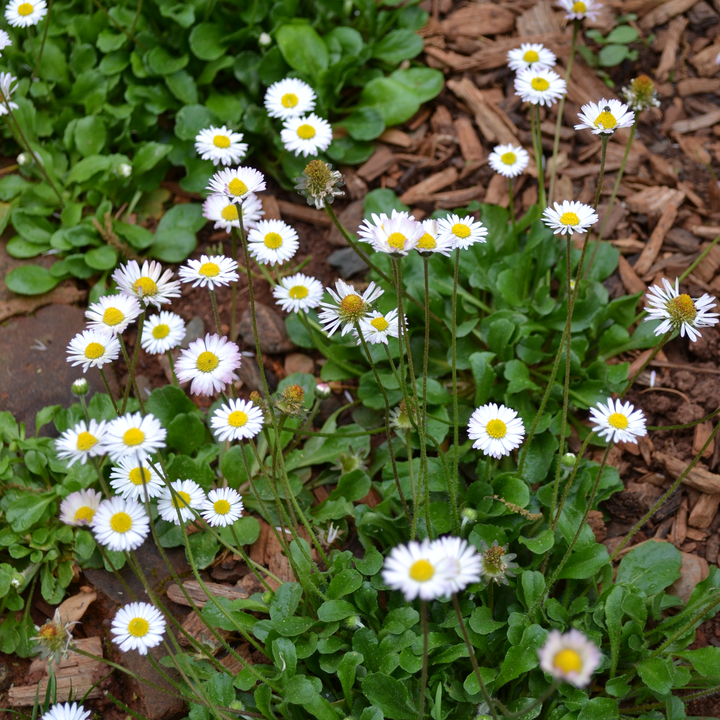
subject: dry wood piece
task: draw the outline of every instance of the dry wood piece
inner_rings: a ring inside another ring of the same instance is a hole
[[[455,133],[457,137],[464,160],[469,163],[484,160],[484,152],[481,143],[470,119],[464,115],[457,118],[454,123]]]
[[[667,2],[661,3],[642,18],[639,24],[643,30],[648,31],[657,26],[663,25],[676,16],[684,13],[696,4],[699,0],[670,0]]]
[[[84,302],[87,296],[87,290],[81,290],[70,284],[62,284],[50,292],[38,296],[16,297],[6,300],[0,301],[0,323],[13,316],[23,314],[30,314],[47,305],[56,304],[72,305]]]
[[[697,502],[696,502],[688,519],[688,524],[696,528],[705,528],[709,527],[717,512],[720,505],[720,494],[701,494]]]
[[[672,227],[678,212],[678,205],[671,204],[666,207],[652,233],[645,248],[636,262],[633,268],[637,275],[643,276],[648,272],[659,253],[663,243],[666,234]]]
[[[227,598],[231,600],[248,598],[249,594],[245,591],[231,586],[216,583],[206,582],[205,585],[214,596]],[[208,598],[205,592],[201,586],[197,581],[189,580],[182,583],[187,594],[198,608],[202,608],[208,602]],[[167,589],[166,593],[169,599],[178,604],[189,607],[190,604],[181,589],[177,584],[173,583]]]
[[[714,474],[698,464],[683,478],[683,483],[703,493],[710,494],[720,494],[720,475]],[[684,472],[687,467],[687,463],[675,457],[659,452],[657,452],[652,455],[654,459],[664,464],[666,469],[671,476],[676,479]]]
[[[685,196],[684,192],[664,186],[652,186],[632,195],[626,197],[625,202],[628,209],[632,212],[648,215],[656,216],[661,214],[667,206],[671,204],[679,207]]]
[[[199,614],[193,611],[189,613],[182,624],[183,629],[194,639],[206,647],[212,649],[212,655],[216,654],[222,647],[215,637],[209,631]],[[221,638],[226,639],[231,635],[231,632],[218,628],[214,628],[215,631]],[[191,645],[190,641],[186,636],[181,634],[178,639],[180,645],[186,647]]]
[[[382,134],[379,139],[393,145],[405,148],[410,148],[413,144],[412,138],[406,133],[396,128],[387,128]]]
[[[282,581],[291,581],[295,580],[290,564],[275,533],[269,524],[260,518],[260,535],[250,549],[250,558],[260,565],[265,566]],[[279,585],[269,577],[266,582],[275,590]],[[286,534],[288,544],[293,539],[290,535]],[[302,530],[300,535],[304,536]]]
[[[682,135],[678,134],[675,138],[684,154],[694,163],[700,162],[707,165],[711,165],[712,159],[710,154],[705,147],[706,141],[699,137],[691,135]]]
[[[678,177],[675,168],[670,162],[660,155],[651,154],[649,158],[650,165],[653,172],[653,176],[655,180],[669,185],[676,185]]]
[[[308,206],[292,203],[287,201],[279,200],[278,205],[282,215],[307,223],[327,227],[333,224],[331,220],[324,212]]]
[[[694,55],[690,57],[689,62],[696,67],[699,76],[709,77],[715,74],[718,70],[718,66],[715,61],[717,56],[720,51],[720,42],[717,42]]]
[[[363,199],[369,190],[364,180],[359,177],[355,169],[348,166],[338,168],[343,175],[348,196],[353,200]]]
[[[666,36],[660,61],[655,74],[656,79],[660,82],[667,80],[671,72],[675,67],[679,55],[678,50],[682,36],[689,22],[684,16],[680,16],[673,19],[670,23]]]
[[[612,99],[617,99],[617,95],[602,82],[594,71],[588,67],[580,57],[575,58],[568,87],[567,97],[570,102],[579,106],[601,98]],[[559,63],[554,69],[561,77],[565,77],[565,68]]]
[[[402,203],[409,204],[413,204],[420,198],[438,191],[454,183],[458,177],[458,171],[453,167],[449,167],[439,172],[430,176],[408,190],[399,197]]]
[[[473,37],[502,34],[506,33],[512,30],[515,23],[515,15],[505,7],[491,3],[485,3],[481,4],[473,2],[449,15],[441,24],[442,33],[447,37],[451,37],[459,35]]]
[[[697,94],[712,93],[716,93],[720,92],[720,78],[687,78],[677,82],[677,92],[680,97],[686,97]]]
[[[674,522],[671,534],[669,537],[670,542],[679,548],[685,541],[687,536],[688,522],[688,503],[687,498],[683,498],[680,506],[676,514],[675,522]]]
[[[390,148],[382,144],[377,144],[374,154],[358,169],[357,174],[365,181],[370,182],[374,180],[385,172],[395,162],[395,158]]]
[[[701,263],[695,269],[694,274],[703,282],[707,283],[711,281],[720,266],[720,248],[716,244],[709,252]],[[707,242],[704,246],[707,247]]]
[[[693,453],[699,453],[712,433],[713,425],[711,421],[707,421],[704,423],[700,424],[695,427],[693,443]],[[711,440],[702,457],[709,458],[713,456],[715,445],[715,439]]]
[[[707,239],[715,239],[720,233],[720,226],[708,226],[696,225],[691,228],[691,232],[695,235]]]
[[[93,590],[89,588],[83,587],[79,593],[63,601],[57,608],[57,612],[62,623],[77,622],[81,620],[91,603],[95,601],[97,597],[97,593]]]
[[[260,197],[262,205],[262,208],[265,214],[263,219],[268,220],[281,220],[281,214],[277,198],[273,195],[263,193]]]
[[[685,133],[694,131],[712,126],[720,122],[720,110],[714,110],[712,111],[688,120],[680,120],[671,124],[671,130],[678,133]]]
[[[439,193],[420,199],[419,201],[434,203],[436,208],[441,209],[451,209],[466,205],[473,200],[478,200],[483,198],[485,190],[480,184],[472,187],[463,189]]]
[[[554,13],[552,4],[546,0],[541,0],[528,9],[521,15],[517,19],[516,24],[519,36],[524,39],[524,37],[539,33],[560,33],[560,27]]]

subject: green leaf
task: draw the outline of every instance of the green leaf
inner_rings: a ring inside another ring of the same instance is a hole
[[[26,532],[30,527],[41,519],[48,506],[53,500],[52,496],[22,495],[11,502],[7,509],[5,514],[8,522],[14,531],[21,533]]]
[[[381,709],[385,717],[391,720],[415,720],[417,712],[409,697],[406,684],[384,673],[371,673],[361,680],[362,691],[369,702]]]
[[[380,136],[384,131],[386,126],[383,114],[378,109],[371,107],[361,107],[354,110],[347,118],[342,121],[341,125],[344,126],[352,138],[357,141],[370,141]]]
[[[203,22],[194,27],[190,34],[189,39],[190,48],[194,55],[201,60],[213,61],[218,59],[226,53],[225,40],[228,33],[220,24],[210,23]]]
[[[606,43],[628,44],[637,40],[639,36],[635,28],[629,25],[619,25],[612,30],[605,40]]]
[[[104,119],[96,115],[92,115],[78,119],[74,127],[74,132],[75,146],[82,156],[86,158],[91,156],[100,154],[105,146],[106,138],[106,124]]]
[[[622,63],[629,56],[629,48],[625,45],[611,44],[602,48],[598,56],[599,64],[603,67],[614,67]]]
[[[387,126],[397,125],[403,123],[415,114],[419,109],[421,104],[414,91],[396,80],[381,77],[372,80],[364,86],[361,96],[360,107],[377,109]]]
[[[391,79],[404,85],[413,91],[421,104],[434,98],[441,92],[444,81],[443,73],[439,70],[431,68],[420,67],[401,70],[397,70],[390,75]]]
[[[172,148],[171,144],[166,144],[155,142],[147,142],[138,146],[133,158],[133,173],[137,176],[153,168],[167,155],[171,152]]]
[[[162,45],[158,45],[147,52],[144,59],[148,68],[153,74],[162,76],[174,74],[185,67],[189,61],[189,56],[186,54],[179,57],[172,56]]]
[[[521,640],[519,644],[510,648],[504,657],[499,675],[494,688],[498,689],[508,682],[537,667],[539,663],[537,652],[544,642],[548,631],[538,625],[533,624],[525,629]]]
[[[272,620],[282,620],[291,617],[295,612],[302,597],[302,588],[298,583],[292,582],[286,582],[279,587],[272,599],[270,606],[270,615]]]
[[[174,130],[175,134],[180,140],[193,141],[197,135],[201,130],[218,123],[218,119],[214,112],[201,105],[186,105],[178,111],[175,120],[175,126]]]
[[[680,577],[681,555],[680,551],[670,543],[658,542],[647,542],[630,551],[621,561],[618,569],[616,583],[624,582],[644,592],[648,595],[652,595],[670,586],[674,581]]]
[[[82,183],[87,181],[95,175],[101,172],[108,170],[111,162],[109,157],[102,155],[94,155],[85,158],[76,163],[69,172],[66,181],[68,183]]]
[[[196,413],[183,413],[175,416],[168,426],[167,443],[170,447],[182,452],[187,455],[191,455],[203,445],[205,440],[206,429],[202,421]]]
[[[357,666],[363,662],[364,657],[361,653],[355,652],[347,652],[341,660],[337,670],[338,680],[339,678],[348,707],[352,707],[353,703],[352,698],[352,691],[355,681]]]
[[[484,404],[490,399],[496,378],[495,372],[491,365],[492,360],[495,358],[495,354],[490,352],[473,352],[469,358],[470,366],[476,386],[475,405],[479,406]]]
[[[329,55],[327,47],[316,31],[309,25],[299,25],[287,24],[281,26],[278,30],[275,37],[281,52],[286,62],[294,69],[303,74],[314,77],[327,68],[329,63]]]
[[[554,533],[549,528],[541,532],[536,536],[532,538],[528,538],[521,535],[518,538],[518,542],[524,545],[530,549],[533,554],[543,554],[553,547],[554,543]]]
[[[60,278],[56,278],[44,267],[33,265],[24,265],[13,269],[5,276],[5,282],[8,288],[13,292],[24,295],[40,295],[50,291],[60,282]]]
[[[54,416],[62,406],[60,405],[53,405],[42,408],[36,415],[35,425],[36,427],[36,435],[39,435],[40,429],[47,424],[52,421]]]
[[[532,607],[537,600],[542,596],[545,590],[546,583],[543,574],[537,571],[526,571],[522,573],[521,581],[525,598],[525,604],[527,608]]]
[[[323,603],[318,610],[318,618],[324,622],[328,622],[339,621],[357,613],[357,609],[351,604],[344,600],[330,600]]]
[[[720,648],[712,646],[713,647],[706,647],[695,650],[690,650],[672,653],[677,656],[681,657],[690,662],[695,670],[704,677],[720,678]]]
[[[39,244],[27,241],[20,236],[16,236],[7,242],[6,247],[7,254],[18,259],[29,259],[37,256],[50,249],[49,245]]]
[[[618,702],[612,699],[596,697],[590,700],[582,709],[577,716],[577,720],[617,720],[620,716]]]
[[[183,390],[173,385],[167,385],[163,387],[153,390],[145,402],[147,412],[155,416],[165,428],[168,428],[174,417],[179,414],[192,412],[197,410],[196,406],[187,396]]]
[[[494,620],[492,617],[492,612],[489,607],[483,606],[475,609],[469,619],[469,627],[476,633],[482,635],[488,635],[507,624],[506,623]]]
[[[281,637],[272,641],[272,651],[273,657],[276,667],[280,669],[282,673],[286,678],[290,678],[295,675],[297,664],[297,656],[294,643],[289,638]]]
[[[407,29],[396,29],[385,35],[381,41],[374,46],[373,53],[373,57],[377,59],[392,65],[396,65],[404,60],[414,58],[422,52],[423,46],[423,41],[421,37],[411,30]]]
[[[597,542],[590,546],[573,553],[562,570],[559,575],[559,579],[587,579],[592,577],[605,565],[609,562],[609,556],[605,546]]]
[[[396,210],[400,212],[409,211],[409,207],[400,201],[394,191],[388,188],[377,188],[366,194],[364,201],[364,217],[370,219],[371,215],[385,213],[389,216],[392,214],[392,210]]]
[[[199,569],[203,569],[209,566],[214,560],[220,548],[220,543],[214,536],[209,533],[195,533],[188,538],[188,543],[192,552],[192,557],[196,565]],[[188,560],[190,557],[190,553],[188,553]]]
[[[117,252],[112,248],[108,246],[103,246],[88,251],[84,257],[85,263],[91,268],[99,271],[110,270],[116,266],[118,258]]]
[[[665,695],[669,693],[673,686],[672,660],[668,658],[664,658],[657,657],[643,660],[636,665],[639,676],[643,681],[651,690],[660,694]]]
[[[363,584],[363,579],[360,573],[354,570],[346,569],[337,574],[332,580],[327,591],[327,597],[333,600],[338,599],[355,592]]]
[[[164,262],[173,263],[179,263],[186,259],[194,250],[197,244],[196,234],[187,229],[183,228],[176,228],[178,229],[158,230],[155,235],[155,239],[149,253],[150,256]]]

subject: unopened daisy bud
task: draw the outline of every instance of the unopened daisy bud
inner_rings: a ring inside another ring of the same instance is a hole
[[[631,108],[637,112],[652,107],[659,107],[660,103],[654,83],[647,75],[641,75],[631,81],[629,87],[624,87],[621,91],[626,101]]]
[[[116,173],[119,177],[124,178],[128,178],[132,173],[132,166],[127,163],[120,163],[116,169]]]
[[[268,33],[262,32],[258,39],[258,44],[264,47],[268,46],[273,42],[271,37]]]
[[[281,396],[276,403],[276,407],[282,412],[288,415],[296,415],[304,410],[304,389],[299,385],[293,384],[288,386],[282,391]]]
[[[351,630],[357,630],[365,626],[357,615],[351,615],[343,621],[346,629]]]
[[[17,157],[17,165],[23,166],[31,163],[32,159],[29,154],[22,152]]]
[[[344,195],[344,191],[339,191],[338,187],[344,185],[343,175],[338,171],[332,169],[332,165],[319,159],[315,159],[306,165],[305,169],[300,177],[295,178],[296,183],[295,188],[302,196],[306,197],[308,205],[314,205],[318,209],[322,209],[326,204],[332,204],[335,197]]]
[[[242,702],[238,700],[233,700],[228,707],[231,709],[240,711],[245,710],[245,706]]]
[[[74,395],[81,396],[85,395],[89,390],[89,384],[86,378],[79,378],[73,382],[71,386],[71,390]]]
[[[478,516],[477,511],[471,508],[464,508],[461,512],[462,522],[462,526],[472,523],[476,522]]]
[[[267,605],[269,605],[274,597],[274,592],[270,591],[266,591],[262,596],[262,601]]]
[[[315,388],[315,395],[317,399],[323,400],[328,399],[332,395],[332,391],[330,387],[327,383],[318,383]]]
[[[25,582],[25,577],[20,573],[14,571],[11,581],[11,585],[15,590],[19,590],[23,586]]]
[[[569,468],[574,467],[576,460],[576,456],[573,452],[569,452],[564,454],[561,461],[563,466]]]

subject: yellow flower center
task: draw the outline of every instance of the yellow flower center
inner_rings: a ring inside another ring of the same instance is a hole
[[[24,17],[32,14],[34,10],[34,6],[30,3],[26,2],[19,5],[17,9],[18,14]]]
[[[458,223],[452,226],[452,233],[457,237],[463,239],[468,238],[471,234],[471,230],[466,224]]]
[[[498,439],[502,438],[506,435],[507,431],[507,426],[502,420],[498,419],[492,419],[487,423],[486,430],[487,434],[494,439]]]
[[[132,527],[132,518],[126,513],[121,511],[114,514],[113,515],[110,520],[110,525],[113,531],[120,533],[127,533]]]
[[[572,226],[578,225],[580,221],[578,215],[573,212],[565,212],[560,218],[560,223],[565,225]]]
[[[238,209],[236,205],[231,203],[224,208],[221,213],[222,218],[227,221],[235,221],[239,219]]]
[[[224,135],[216,135],[213,139],[213,144],[217,147],[223,149],[230,147],[231,142],[229,137]]]
[[[629,424],[628,418],[623,414],[617,412],[612,414],[608,418],[608,423],[614,428],[618,429],[623,430],[627,428]]]
[[[437,247],[437,243],[434,237],[428,233],[426,233],[419,239],[417,247],[422,250],[433,250]]]
[[[139,445],[144,442],[145,438],[145,433],[138,428],[131,428],[124,433],[123,437],[123,441],[125,445],[131,446],[135,446]]]
[[[399,232],[394,232],[389,235],[387,242],[388,242],[389,246],[399,250],[403,250],[407,239],[406,236]]]
[[[124,316],[122,312],[116,308],[109,308],[105,310],[103,316],[103,320],[105,324],[111,326],[115,326],[119,324],[124,320]]]
[[[242,427],[247,423],[248,419],[248,415],[243,411],[236,410],[228,416],[228,424],[233,427]]]
[[[370,324],[379,332],[383,332],[389,327],[389,323],[387,321],[384,317],[377,317],[370,321]]]
[[[697,310],[693,301],[689,295],[682,294],[677,297],[670,300],[667,304],[667,308],[673,321],[677,323],[688,322],[694,321],[697,315]]]
[[[77,450],[82,451],[87,451],[97,444],[97,438],[90,433],[86,431],[80,433],[77,438]]]
[[[89,524],[92,520],[94,516],[95,512],[91,507],[87,506],[81,506],[77,511],[75,515],[74,519],[76,523],[81,523],[83,522]]]
[[[506,152],[501,157],[501,162],[509,166],[514,164],[517,160],[516,154],[512,152]]]
[[[148,277],[143,276],[134,282],[133,287],[134,291],[140,296],[152,296],[158,292],[158,287],[154,280]]]
[[[209,262],[202,264],[198,270],[199,274],[208,277],[216,277],[220,272],[220,268],[216,263],[212,262]]]
[[[296,107],[299,101],[297,95],[293,93],[287,93],[282,96],[281,100],[281,104],[286,108],[291,108]]]
[[[363,305],[363,301],[361,297],[355,294],[351,294],[343,298],[340,303],[340,307],[347,312],[352,313],[357,313],[362,309]]]
[[[85,350],[85,354],[86,358],[91,359],[96,359],[100,358],[103,354],[105,350],[104,346],[101,344],[96,342],[92,342],[87,345]]]
[[[225,515],[229,513],[231,508],[230,504],[226,499],[222,499],[215,502],[213,506],[215,512],[220,515]]]
[[[553,666],[565,673],[574,672],[578,672],[582,670],[582,660],[580,656],[575,650],[569,649],[564,649],[555,655],[553,662]]]
[[[143,618],[133,618],[128,625],[128,633],[134,637],[144,637],[149,631],[149,622]]]
[[[168,336],[170,329],[168,325],[160,323],[152,329],[152,334],[155,339],[162,339]]]
[[[585,13],[587,9],[586,5],[584,2],[578,1],[573,4],[573,12],[578,13]]]
[[[197,369],[203,372],[210,372],[218,366],[219,360],[217,356],[213,353],[208,351],[203,351],[198,357],[196,363]]]
[[[312,139],[316,135],[316,131],[314,127],[308,124],[301,124],[297,129],[297,135],[302,139],[307,140]]]
[[[523,60],[528,63],[534,63],[539,61],[539,54],[534,50],[529,50],[524,53]]]
[[[233,178],[228,185],[228,188],[231,194],[235,196],[242,196],[248,192],[248,187],[244,182],[237,178]]]
[[[409,574],[412,579],[418,582],[427,582],[434,576],[435,572],[434,566],[429,561],[424,559],[419,559],[410,568]]]
[[[612,129],[616,127],[617,122],[615,118],[610,111],[603,111],[597,118],[595,122],[596,127],[604,129]]]
[[[539,92],[543,92],[549,89],[549,82],[546,78],[537,77],[532,79],[531,83],[531,87],[535,90]]]
[[[173,504],[176,509],[181,509],[189,505],[191,500],[189,493],[182,491],[177,491],[177,497],[173,497]]]
[[[136,467],[130,471],[129,475],[129,479],[132,484],[136,486],[144,485],[146,483],[150,481],[151,477],[150,471],[146,468]]]
[[[270,232],[265,235],[264,242],[265,246],[269,248],[274,250],[280,248],[283,242],[282,236],[278,233],[274,232]]]
[[[308,288],[304,286],[300,285],[296,285],[291,288],[288,292],[290,298],[295,299],[303,299],[308,296],[309,292]]]

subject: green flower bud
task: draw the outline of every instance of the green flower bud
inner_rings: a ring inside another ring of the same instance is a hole
[[[562,465],[565,467],[570,468],[574,467],[576,460],[576,454],[569,452],[563,455],[562,461]]]

